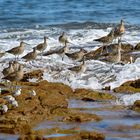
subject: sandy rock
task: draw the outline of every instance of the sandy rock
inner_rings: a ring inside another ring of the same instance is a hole
[[[100,117],[95,114],[86,114],[82,113],[78,112],[80,113],[69,113],[71,114],[67,113],[69,114],[65,117],[64,117],[63,121],[70,122],[80,122],[78,123],[89,121],[99,121],[102,119]]]
[[[138,101],[135,101],[133,107],[132,105],[132,110],[139,112],[140,112],[140,100],[136,100]]]
[[[80,132],[80,135],[81,139],[95,140],[104,140],[105,138],[105,136],[104,135],[97,132],[88,132],[84,131],[86,132],[82,131],[84,132]]]
[[[123,84],[119,87],[116,88],[112,91],[119,93],[121,92],[124,93],[122,92],[127,93],[133,93],[140,92],[140,79],[133,81],[129,81]]]
[[[74,95],[79,99],[87,98],[91,100],[96,100],[94,101],[102,100],[115,99],[116,97],[112,95],[107,93],[103,93],[95,91],[84,89],[77,89],[74,91]]]

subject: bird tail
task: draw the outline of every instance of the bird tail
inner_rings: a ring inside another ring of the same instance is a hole
[[[65,55],[69,57],[71,55],[69,53],[65,53]]]
[[[100,39],[95,39],[92,41],[100,41]]]

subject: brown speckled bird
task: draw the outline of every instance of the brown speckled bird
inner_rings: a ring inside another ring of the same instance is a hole
[[[14,55],[15,55],[15,59],[17,55],[19,58],[19,54],[20,55],[24,52],[25,46],[26,43],[22,41],[21,43],[20,41],[20,46],[13,48],[5,52],[10,53]]]
[[[84,73],[86,69],[85,64],[85,58],[83,56],[83,60],[82,64],[69,68],[67,69],[76,73],[80,73],[80,72]]]
[[[124,20],[121,19],[121,21],[119,25],[115,28],[114,33],[114,37],[117,38],[121,39],[122,36],[125,32]]]
[[[96,41],[103,43],[103,46],[107,45],[111,44],[113,42],[114,36],[114,30],[113,28],[109,34],[98,39],[93,40]],[[102,48],[101,55],[103,51],[103,47]]]
[[[65,45],[65,43],[69,43],[68,38],[69,37],[67,37],[65,32],[62,32],[62,33],[59,37],[58,39],[61,44]]]
[[[11,82],[16,81],[16,82],[22,80],[23,76],[24,76],[23,67],[24,66],[20,65],[18,70],[13,72],[6,76],[1,79],[5,79],[11,81]]]
[[[87,51],[82,48],[81,47],[80,51],[72,53],[66,53],[64,54],[73,60],[77,60],[78,61],[82,59],[83,57],[87,52]]]
[[[26,62],[29,61],[35,60],[37,56],[36,48],[33,48],[33,51],[29,53],[22,57],[24,59],[26,59]]]
[[[13,64],[10,60],[9,65],[6,69],[5,67],[2,72],[4,76],[10,75],[9,74],[14,72]]]
[[[48,43],[47,45],[47,41],[49,38],[45,36],[44,38],[44,42],[39,44],[35,47],[36,49],[37,50],[41,52],[41,57],[42,59],[42,54],[47,47]]]

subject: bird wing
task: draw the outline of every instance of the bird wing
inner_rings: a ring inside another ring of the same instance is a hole
[[[68,69],[72,71],[79,71],[81,69],[81,65],[77,66],[76,66],[69,68]]]
[[[20,51],[19,50],[19,47],[14,47],[16,48],[13,48],[5,52],[11,53]]]
[[[38,44],[35,48],[38,50],[42,49],[43,43],[39,43],[41,44]]]
[[[66,53],[64,54],[73,59],[76,59],[78,56],[77,52],[73,53]]]
[[[32,53],[34,52],[31,52],[22,57],[24,59],[30,59],[32,57]]]
[[[93,41],[105,42],[107,37],[108,36],[104,36],[98,39],[96,39]]]
[[[15,79],[16,73],[14,72],[10,74],[2,78],[2,79],[6,79],[12,81],[13,79],[14,77]]]
[[[56,53],[60,54],[64,52],[64,48],[66,47],[61,47],[63,48],[57,49],[55,53]]]

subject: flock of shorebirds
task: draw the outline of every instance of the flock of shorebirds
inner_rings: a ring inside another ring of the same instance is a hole
[[[42,59],[42,56],[46,56],[54,54],[57,54],[61,56],[63,61],[65,55],[71,59],[73,60],[82,61],[80,65],[77,65],[73,67],[67,68],[71,71],[73,71],[77,73],[86,71],[85,70],[85,54],[87,54],[87,51],[82,48],[78,51],[77,52],[69,53],[69,51],[68,44],[71,43],[68,39],[68,38],[64,31],[59,37],[58,39],[59,41],[63,46],[63,47],[53,50],[46,52],[44,52],[47,47],[47,40],[49,39],[48,37],[44,37],[44,42],[39,44],[33,48],[33,51],[29,53],[22,57],[26,62],[29,61],[29,63],[37,58],[38,53],[36,52],[39,51]],[[6,53],[9,53],[15,55],[15,61],[9,62],[9,66],[6,68],[4,68],[2,72],[4,76],[2,79],[8,80],[11,82],[15,81],[17,82],[23,79],[24,73],[23,68],[24,68],[23,64],[21,64],[17,61],[19,57],[24,51],[26,43],[22,41],[19,46],[6,51],[5,53],[1,53],[0,52],[0,57],[1,57]],[[124,21],[122,19],[120,23],[120,24],[113,28],[109,34],[93,41],[97,41],[103,44],[103,46],[106,45],[108,45],[112,43],[114,39],[118,39],[118,51],[116,56],[114,59],[115,62],[118,63],[121,61],[121,51],[123,51],[121,48],[121,38],[125,31]],[[9,95],[4,98],[7,100],[11,103],[13,103],[13,106],[18,106],[15,99],[12,98],[11,95]],[[1,107],[0,105],[0,110],[7,112],[8,108],[4,105],[2,105]],[[18,90],[15,91],[14,96],[16,96],[20,95],[21,92],[19,88]],[[100,56],[101,54],[102,56],[103,51],[102,49]]]

